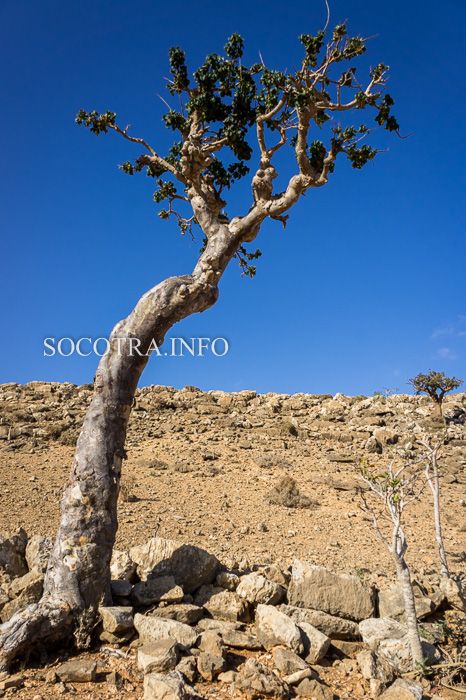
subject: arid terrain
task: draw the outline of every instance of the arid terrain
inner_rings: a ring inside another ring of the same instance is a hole
[[[414,463],[421,453],[415,442],[420,435],[440,429],[429,398],[401,395],[363,397],[261,394],[248,390],[233,394],[219,391],[205,393],[191,386],[181,390],[156,385],[138,391],[129,429],[120,504],[120,522],[116,546],[120,550],[142,544],[155,536],[196,545],[215,555],[230,570],[248,571],[259,565],[276,564],[284,571],[296,557],[339,573],[352,574],[368,585],[386,588],[395,578],[392,560],[374,535],[368,515],[361,509],[359,466],[361,459],[381,468],[391,460],[409,459]],[[10,533],[21,527],[30,535],[52,536],[58,523],[60,494],[72,464],[74,445],[91,392],[90,386],[33,382],[27,385],[7,384],[0,387],[0,534]],[[445,543],[453,572],[464,572],[466,529],[466,428],[464,424],[466,394],[456,394],[446,399],[447,437],[440,454]],[[426,585],[438,579],[438,566],[433,529],[430,491],[426,488],[419,499],[407,511],[408,560],[414,576]],[[104,666],[119,668],[121,684],[76,684],[79,697],[142,697],[142,686],[130,679],[125,682],[124,659],[107,650]],[[340,666],[331,663],[322,672],[340,698],[370,697],[366,682],[356,673],[357,663],[339,659]],[[70,686],[48,683],[26,670],[23,688],[4,691],[25,698],[45,699],[67,690]],[[242,697],[221,684],[201,685],[195,686],[209,698]],[[286,498],[284,477],[292,477],[300,494]],[[458,692],[436,689],[441,697],[462,697]]]

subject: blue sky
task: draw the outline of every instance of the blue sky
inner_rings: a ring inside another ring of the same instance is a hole
[[[254,281],[242,277],[234,262],[222,281],[217,306],[174,327],[171,336],[227,336],[231,350],[225,358],[152,358],[140,384],[196,385],[204,389],[368,393],[387,387],[407,390],[406,379],[431,367],[466,378],[465,172],[464,133],[466,99],[464,66],[466,5],[462,0],[429,1],[370,3],[365,0],[332,0],[332,21],[349,20],[352,32],[374,37],[369,46],[368,63],[386,62],[391,66],[390,92],[396,98],[396,114],[408,139],[384,138],[379,143],[387,150],[360,172],[340,166],[324,189],[310,192],[292,213],[285,232],[277,222],[265,225],[258,242],[263,252]],[[79,107],[116,110],[122,122],[163,150],[168,142],[160,119],[165,107],[156,94],[164,92],[168,47],[183,45],[193,67],[209,52],[221,49],[227,36],[236,30],[245,36],[247,58],[255,63],[259,50],[266,61],[278,67],[293,67],[299,59],[298,34],[317,31],[325,19],[324,0],[298,1],[288,7],[278,0],[182,2],[86,0],[3,0],[0,6],[0,66],[3,97],[0,136],[2,160],[0,195],[2,240],[1,283],[3,341],[0,347],[0,381],[58,380],[79,383],[92,381],[97,358],[43,358],[43,337],[107,336],[116,321],[127,314],[141,294],[166,276],[191,271],[199,245],[181,237],[175,226],[157,219],[150,178],[124,176],[116,166],[139,152],[112,134],[97,138],[73,123]],[[233,195],[229,214],[248,208],[248,192],[242,188]]]

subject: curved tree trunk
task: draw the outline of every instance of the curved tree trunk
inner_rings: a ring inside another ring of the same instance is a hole
[[[240,239],[224,226],[216,226],[191,276],[170,277],[145,294],[128,317],[116,325],[110,337],[109,350],[101,359],[94,382],[94,392],[77,444],[70,480],[62,496],[60,524],[45,578],[43,597],[39,603],[29,606],[0,627],[0,669],[6,669],[17,656],[43,641],[74,635],[82,643],[92,626],[97,608],[109,591],[110,577],[110,561],[117,529],[117,504],[126,432],[138,380],[148,360],[148,356],[128,353],[129,343],[120,339],[138,338],[140,352],[145,353],[153,340],[160,346],[167,331],[178,321],[194,313],[204,311],[216,302],[218,295],[218,281],[240,244]]]

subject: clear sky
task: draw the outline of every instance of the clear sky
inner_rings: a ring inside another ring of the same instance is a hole
[[[171,336],[227,336],[231,350],[225,358],[151,358],[141,384],[195,385],[205,389],[367,393],[387,387],[407,391],[406,379],[431,367],[466,378],[465,108],[466,104],[465,38],[466,4],[463,0],[393,0],[387,4],[358,0],[331,0],[332,22],[349,19],[352,32],[372,37],[367,60],[373,64],[383,61],[391,66],[390,93],[396,98],[396,116],[409,139],[384,138],[385,151],[361,171],[339,166],[327,187],[311,192],[292,212],[286,232],[275,222],[265,225],[258,242],[263,252],[254,281],[242,277],[234,262],[222,281],[218,305],[175,326]],[[298,34],[318,31],[325,19],[324,0],[277,1],[209,0],[202,2],[143,0],[2,0],[0,7],[0,63],[2,94],[0,153],[2,343],[0,347],[0,381],[58,380],[79,383],[92,381],[98,358],[43,358],[44,337],[107,336],[116,321],[127,314],[141,294],[166,276],[191,271],[199,245],[181,237],[174,225],[159,220],[152,199],[152,181],[144,176],[126,177],[116,166],[139,152],[113,134],[97,138],[73,123],[78,108],[116,111],[122,122],[163,150],[168,143],[160,118],[165,109],[157,94],[164,92],[168,47],[183,45],[192,67],[210,52],[221,49],[227,36],[236,30],[246,38],[246,58],[256,63],[259,50],[266,61],[279,68],[296,66],[299,55]],[[244,211],[249,201],[241,188],[228,210]]]

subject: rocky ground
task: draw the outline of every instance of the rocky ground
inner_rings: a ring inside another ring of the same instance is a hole
[[[415,439],[440,429],[428,399],[405,395],[362,397],[207,392],[189,386],[182,390],[155,386],[138,391],[129,431],[120,508],[119,551],[129,550],[130,574],[115,569],[117,612],[107,612],[103,622],[103,647],[72,660],[81,665],[81,682],[76,682],[76,669],[60,671],[63,657],[35,660],[13,680],[0,680],[0,693],[38,700],[69,692],[81,698],[143,697],[144,662],[137,644],[163,640],[166,648],[149,650],[149,668],[162,668],[165,681],[146,674],[146,698],[190,697],[187,690],[169,692],[157,683],[181,683],[165,673],[181,662],[182,677],[204,698],[289,697],[298,692],[304,697],[364,698],[377,696],[391,681],[380,646],[404,635],[403,628],[368,631],[362,622],[380,613],[380,609],[345,610],[348,586],[359,586],[358,601],[372,600],[373,586],[382,592],[382,614],[401,622],[392,561],[375,538],[367,515],[360,508],[358,465],[363,458],[378,470],[394,458],[414,461],[421,455]],[[24,533],[2,543],[9,552],[13,546],[24,568],[5,574],[0,596],[0,616],[5,620],[19,606],[39,595],[47,540],[38,537],[52,536],[58,521],[59,494],[67,478],[82,417],[91,395],[91,387],[63,384],[0,385],[0,532],[7,533],[21,527],[30,535],[28,563]],[[440,456],[446,544],[452,570],[461,575],[465,568],[466,444],[465,415],[466,395],[457,394],[446,401],[447,437]],[[433,535],[429,490],[407,511],[408,559],[418,583],[418,611],[425,623],[447,620],[455,630],[463,616],[451,591],[441,591]],[[159,580],[157,552],[161,546],[179,549],[172,539],[200,547],[217,563],[208,578],[187,586],[178,568],[162,572],[167,590],[144,593],[144,578]],[[197,636],[167,644],[167,629],[159,630],[161,610],[172,608],[167,614]],[[330,575],[333,602],[295,592],[300,562],[289,568],[295,558],[304,562],[306,590],[328,590],[323,578]],[[300,648],[307,623],[330,640],[321,659],[311,655],[327,641],[316,637],[307,652]],[[465,697],[433,680],[424,684],[425,697]],[[355,627],[342,634],[329,626],[329,620],[312,615],[302,620],[302,610],[326,614]],[[286,639],[269,639],[268,616],[279,616],[278,626],[287,625]],[[390,698],[411,698],[420,690],[392,687]],[[458,653],[453,640],[444,636],[440,644],[448,654]],[[141,631],[148,618],[150,630]]]

